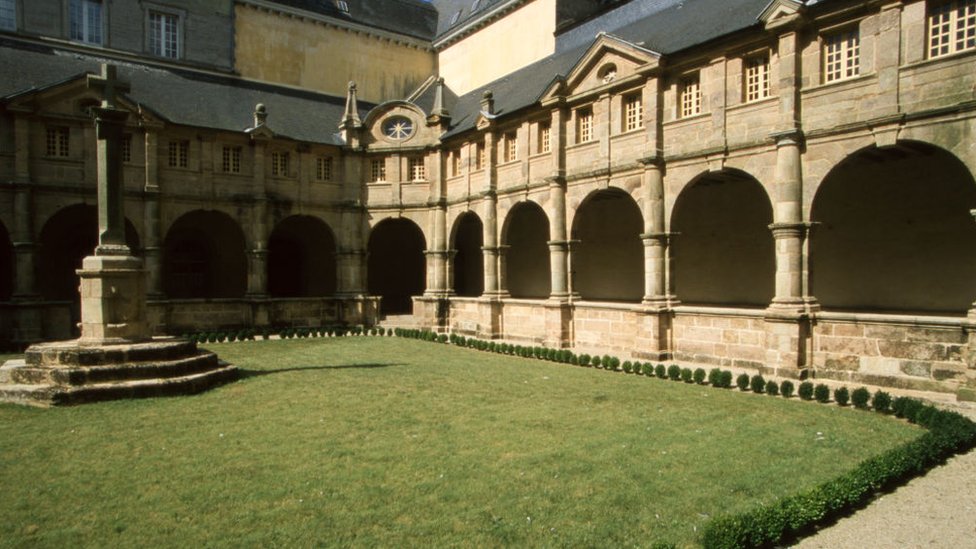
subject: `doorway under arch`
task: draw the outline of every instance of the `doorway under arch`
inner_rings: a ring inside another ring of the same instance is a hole
[[[479,217],[474,212],[466,212],[456,220],[452,234],[452,247],[456,252],[452,260],[453,284],[453,289],[456,295],[464,297],[477,297],[482,295],[484,289],[483,224]]]
[[[542,208],[534,202],[526,201],[515,205],[509,213],[504,224],[502,241],[507,247],[505,258],[506,289],[513,298],[548,298],[551,292],[551,267],[549,257],[548,241],[550,235],[549,220]]]
[[[643,228],[643,220],[639,207],[632,197],[622,190],[610,188],[598,191],[589,195],[579,207],[573,222],[572,237],[574,241],[572,264],[573,274],[573,289],[585,300],[640,302],[643,296],[643,247],[640,235]]]
[[[426,284],[425,276],[426,266],[424,251],[426,247],[424,236],[420,228],[410,220],[404,218],[384,219],[372,229],[368,242],[367,283],[369,294],[381,297],[380,307],[382,315],[412,313],[412,297],[423,294]]]

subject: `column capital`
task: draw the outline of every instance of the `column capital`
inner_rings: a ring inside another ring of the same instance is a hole
[[[775,223],[768,225],[775,239],[796,238],[802,238],[807,236],[818,223],[808,222],[799,222],[797,223]]]
[[[652,233],[641,233],[640,237],[645,246],[652,245],[667,245],[672,236],[679,233],[663,232],[654,232]]]
[[[787,146],[800,146],[804,141],[804,132],[799,128],[792,128],[768,134],[768,138],[776,144],[777,148]]]
[[[659,152],[655,152],[654,154],[644,157],[636,159],[638,163],[646,168],[650,168],[663,169],[665,165],[665,161],[663,156]]]

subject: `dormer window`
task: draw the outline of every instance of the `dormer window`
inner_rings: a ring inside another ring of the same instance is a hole
[[[462,13],[462,10],[458,10],[452,17],[450,25],[455,25],[458,21],[459,20]]]
[[[349,8],[348,4],[346,0],[335,0],[334,4],[336,8],[340,11],[344,13],[349,13]]]
[[[474,12],[478,10],[480,2],[480,0],[474,0],[473,5],[472,3],[471,11]]]

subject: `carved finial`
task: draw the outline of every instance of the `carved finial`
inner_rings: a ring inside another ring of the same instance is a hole
[[[494,104],[493,93],[489,90],[485,90],[482,97],[481,104],[481,109],[483,113],[488,114],[494,114]]]
[[[348,83],[347,101],[343,118],[339,128],[345,129],[350,128],[357,128],[361,126],[361,121],[358,114],[357,85],[353,80]]]
[[[259,103],[255,106],[254,115],[254,127],[257,128],[265,125],[268,116],[266,107],[263,103]]]
[[[439,117],[441,119],[446,119],[450,117],[448,110],[445,108],[443,94],[444,96],[444,81],[443,77],[439,77],[436,82],[434,102],[431,114],[433,116]]]

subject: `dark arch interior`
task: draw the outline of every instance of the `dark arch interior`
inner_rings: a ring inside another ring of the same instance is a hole
[[[548,245],[549,235],[549,224],[547,216],[540,206],[531,202],[522,202],[513,207],[507,218],[504,241],[508,248],[506,252],[506,273],[507,289],[512,297],[521,298],[548,298],[551,292],[551,270]]]
[[[818,190],[812,206],[811,219],[816,222],[811,239],[811,290],[823,307],[853,310],[962,312],[968,309],[976,294],[976,225],[969,211],[976,207],[976,185],[967,168],[949,152],[922,143],[904,142],[892,147],[867,149],[852,154],[829,173]]]
[[[483,225],[480,219],[476,214],[469,212],[459,217],[455,225],[453,243],[453,247],[456,253],[453,260],[454,291],[458,296],[475,297],[482,295],[484,286],[483,233]]]
[[[38,290],[45,299],[79,301],[79,278],[75,271],[81,267],[83,258],[92,254],[98,242],[98,217],[96,207],[79,204],[62,208],[46,222],[41,231],[37,271]],[[133,254],[140,254],[138,235],[131,223],[126,219],[126,241]]]
[[[9,234],[3,223],[0,223],[0,301],[9,301],[12,295],[13,289],[14,263],[13,248]]]
[[[336,244],[332,232],[324,222],[312,216],[292,216],[283,220],[276,226],[269,239],[268,248],[268,292],[273,297],[316,297],[333,295],[336,290],[336,262],[335,258]]]
[[[412,222],[404,218],[383,220],[371,232],[368,245],[368,289],[370,294],[381,297],[381,314],[404,314],[412,312],[412,296],[421,295],[425,289],[425,241],[422,231]]]
[[[769,226],[772,222],[772,208],[766,192],[758,181],[743,172],[729,170],[700,176],[678,195],[674,208],[671,225],[674,236],[671,248],[673,259],[673,289],[683,303],[723,305],[767,306],[773,297],[775,289],[775,245]]]
[[[245,252],[245,240],[242,230],[235,221],[226,214],[214,211],[197,210],[183,215],[173,223],[164,241],[163,258],[163,281],[165,293],[172,298],[230,298],[243,296],[246,290],[247,276],[247,262]]]
[[[619,189],[600,190],[587,198],[578,210],[573,224],[572,237],[575,241],[572,266],[573,272],[573,287],[583,299],[611,301],[639,302],[643,296],[643,248],[640,236],[643,226],[642,216],[638,206],[631,196]]]

